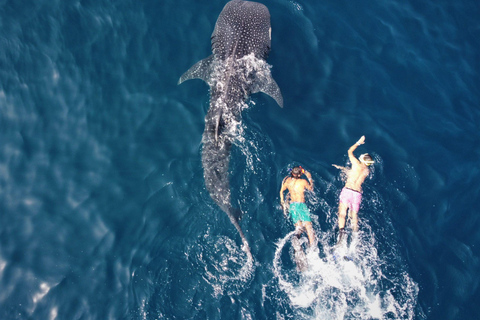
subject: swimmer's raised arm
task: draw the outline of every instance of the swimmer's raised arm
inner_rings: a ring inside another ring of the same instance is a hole
[[[306,188],[309,190],[313,190],[313,186],[314,186],[312,177],[310,173],[306,170],[305,169],[304,173],[307,178],[308,182],[308,184]]]
[[[357,158],[354,156],[353,151],[360,145],[365,143],[365,136],[362,136],[357,142],[348,149],[348,156],[353,165],[354,162],[359,162]]]

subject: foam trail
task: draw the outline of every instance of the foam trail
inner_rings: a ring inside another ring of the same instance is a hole
[[[280,285],[284,291],[288,292],[292,292],[295,290],[294,289],[293,285],[284,279],[281,273],[280,262],[280,255],[283,248],[289,239],[294,235],[296,231],[294,230],[288,234],[282,239],[277,243],[277,248],[275,252],[274,260],[273,261],[274,273],[278,279]]]
[[[315,250],[307,250],[307,259],[308,269],[301,273],[290,272],[284,268],[281,259],[283,250],[296,231],[291,232],[278,242],[273,262],[274,275],[278,280],[279,288],[288,295],[290,305],[296,313],[295,317],[318,319],[348,319],[352,318],[371,319],[393,318],[398,319],[413,319],[413,311],[419,288],[405,272],[392,272],[394,266],[388,265],[387,261],[378,257],[373,234],[368,230],[351,236],[351,241],[338,246],[333,246],[329,244],[334,236],[332,231],[323,233],[323,237],[318,240],[323,252]],[[389,270],[388,274],[383,270]]]

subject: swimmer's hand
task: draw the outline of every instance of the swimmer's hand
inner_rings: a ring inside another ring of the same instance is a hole
[[[305,171],[304,173],[308,180],[311,180],[312,178],[311,173],[306,170]]]
[[[360,145],[365,143],[365,136],[362,136],[357,142],[357,143],[355,144]]]

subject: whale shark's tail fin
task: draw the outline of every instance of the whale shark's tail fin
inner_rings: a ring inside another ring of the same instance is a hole
[[[187,71],[181,76],[178,82],[178,84],[180,84],[187,80],[194,79],[200,79],[208,83],[208,78],[209,78],[212,71],[212,64],[214,57],[215,56],[211,55],[210,56],[204,59],[199,61],[195,64]]]
[[[249,259],[249,260],[253,260],[253,257],[251,253],[249,244],[239,224],[240,219],[241,219],[243,214],[241,210],[239,209],[234,208],[230,208],[227,213],[233,225],[234,225],[241,237],[243,245],[242,249],[246,252]]]

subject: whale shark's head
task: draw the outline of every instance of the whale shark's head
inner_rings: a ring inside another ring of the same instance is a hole
[[[270,50],[271,42],[271,37],[270,14],[266,6],[260,3],[240,0],[234,0],[227,3],[219,16],[212,34],[212,51],[217,58],[224,60],[230,57],[237,59],[252,53],[259,59],[265,59]]]

